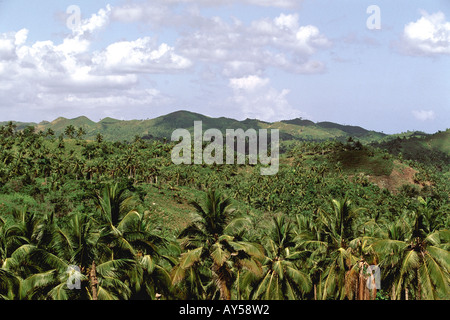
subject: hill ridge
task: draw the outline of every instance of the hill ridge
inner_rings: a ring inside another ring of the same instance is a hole
[[[18,131],[28,126],[34,126],[37,131],[44,131],[51,129],[58,135],[63,134],[67,126],[82,127],[86,130],[85,139],[94,139],[98,133],[102,134],[105,140],[132,141],[136,136],[145,137],[170,139],[172,133],[175,129],[183,128],[193,131],[194,121],[203,120],[203,130],[217,128],[223,132],[227,129],[279,129],[281,141],[297,140],[302,141],[323,141],[331,139],[345,141],[351,137],[358,139],[363,143],[369,143],[392,140],[402,134],[390,135],[375,131],[366,129],[360,126],[352,125],[344,125],[329,121],[314,122],[307,119],[299,118],[274,122],[268,122],[255,119],[238,120],[226,117],[213,117],[186,110],[179,110],[151,119],[120,120],[110,117],[103,118],[98,123],[83,115],[69,119],[61,116],[51,121],[42,121],[38,123],[30,122],[15,122]],[[449,130],[439,134],[434,135],[421,133],[420,135],[426,139],[432,139],[430,145],[444,148],[446,152],[450,152],[447,141],[450,135],[445,133]],[[8,122],[0,122],[0,126],[6,126]],[[446,142],[435,141],[440,139]]]

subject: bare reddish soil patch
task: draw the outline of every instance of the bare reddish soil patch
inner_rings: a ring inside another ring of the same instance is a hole
[[[369,181],[377,185],[381,188],[385,188],[392,192],[397,192],[399,188],[406,184],[415,185],[419,187],[423,186],[417,183],[416,184],[414,177],[418,171],[408,166],[402,166],[399,162],[395,161],[395,166],[390,175],[374,176],[368,176]]]

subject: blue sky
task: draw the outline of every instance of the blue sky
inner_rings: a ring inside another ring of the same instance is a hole
[[[254,118],[269,121],[276,121],[300,117],[316,121],[332,121],[390,133],[418,130],[433,132],[450,128],[450,0],[415,1],[411,0],[382,1],[348,0],[198,0],[48,1],[0,0],[0,121],[12,120],[37,122],[62,116],[70,118],[85,115],[95,121],[108,116],[120,119],[147,119],[182,109],[217,117],[224,116],[237,119]],[[66,10],[72,5],[80,9],[80,20]],[[371,4],[379,7],[379,17],[366,12]],[[380,29],[369,29],[367,20],[379,22]],[[69,30],[67,21],[76,27]]]

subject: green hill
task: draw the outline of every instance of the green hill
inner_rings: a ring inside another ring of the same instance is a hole
[[[358,126],[356,126],[342,125],[331,122],[321,122],[317,123],[317,126],[324,128],[331,129],[337,129],[347,133],[354,136],[363,136],[370,132],[369,131],[365,129]]]
[[[124,121],[110,118],[95,122],[85,117],[70,119],[64,118],[33,124],[39,130],[30,130],[29,123],[7,123],[0,131],[0,300],[95,300],[110,300],[216,300],[221,298],[221,288],[225,288],[231,300],[288,299],[294,301],[332,299],[359,299],[401,300],[408,291],[410,299],[449,299],[448,281],[450,162],[443,157],[448,153],[450,130],[429,135],[419,133],[390,137],[358,127],[296,119],[271,123],[250,119],[242,121],[226,118],[212,118],[184,110],[153,119]],[[192,164],[180,165],[173,162],[173,143],[140,139],[125,144],[120,141],[138,136],[168,137],[175,128],[192,129],[195,120],[203,121],[204,128],[266,128],[280,128],[285,150],[280,154],[276,175],[261,175],[262,163]],[[372,273],[365,266],[376,265],[389,267],[389,272],[381,272],[382,284],[371,292],[362,286]],[[82,290],[70,290],[67,279],[77,274]],[[40,133],[48,129],[61,133],[72,126],[68,135],[53,138]],[[378,146],[391,152],[363,143],[361,139],[378,139]],[[427,156],[425,163],[404,160],[409,155],[413,157]],[[87,134],[74,138],[66,138],[80,128]],[[79,267],[79,273],[68,274],[68,264]],[[91,140],[100,132],[106,139]],[[433,161],[441,161],[444,167],[440,168]]]
[[[86,133],[84,139],[93,140],[100,133],[108,141],[131,141],[137,136],[151,138],[170,139],[173,131],[178,128],[184,128],[193,132],[194,121],[202,121],[204,130],[216,128],[223,132],[227,129],[279,129],[282,142],[288,144],[292,141],[315,141],[336,140],[344,142],[350,137],[355,138],[363,143],[371,143],[380,142],[381,147],[392,147],[394,138],[409,139],[412,144],[420,143],[423,148],[428,149],[438,150],[448,154],[450,150],[449,135],[448,131],[431,136],[420,132],[392,135],[388,135],[378,132],[368,130],[358,126],[343,125],[331,122],[315,122],[300,118],[270,123],[254,119],[248,119],[241,121],[225,117],[215,118],[192,112],[182,110],[152,119],[144,120],[120,120],[107,117],[98,122],[93,121],[84,116],[71,119],[61,117],[51,121],[43,121],[39,123],[27,123],[13,122],[17,126],[16,130],[22,130],[28,126],[34,126],[37,131],[44,131],[51,128],[57,136],[64,133],[67,126],[72,125],[77,129],[81,126]],[[0,126],[7,125],[7,122],[0,122]],[[404,148],[411,149],[409,146]]]
[[[441,168],[450,165],[450,129],[443,132],[441,131],[434,134],[430,134],[417,133],[401,135],[396,135],[379,142],[373,142],[372,146],[387,150],[390,154],[397,155],[401,154],[404,159],[413,160],[432,165]]]

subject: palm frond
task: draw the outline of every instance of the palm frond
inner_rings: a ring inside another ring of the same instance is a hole
[[[96,266],[96,271],[99,277],[119,277],[121,273],[125,272],[126,270],[130,270],[134,267],[135,261],[130,259],[117,259],[113,260],[110,260],[102,263]]]
[[[216,243],[212,245],[211,252],[211,254],[210,254],[212,258],[214,263],[220,267],[225,263],[230,256],[230,253],[226,250],[224,250],[223,246],[218,242],[216,242]]]
[[[190,267],[195,263],[199,262],[201,258],[203,251],[203,247],[199,247],[199,248],[192,250],[190,250],[182,254],[180,258],[180,267],[184,269],[186,269]]]

